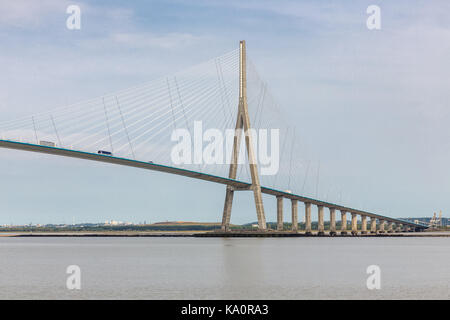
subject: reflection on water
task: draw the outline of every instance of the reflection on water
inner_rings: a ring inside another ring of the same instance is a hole
[[[7,299],[223,299],[411,299],[449,299],[450,267],[450,238],[224,238],[4,238],[0,239],[0,299]],[[77,291],[66,290],[66,266],[74,264],[81,267],[82,290]],[[373,264],[381,266],[381,290],[368,290],[366,286],[366,267]]]

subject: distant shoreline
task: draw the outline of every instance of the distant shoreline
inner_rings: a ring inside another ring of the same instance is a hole
[[[225,233],[216,231],[217,232],[193,231],[177,231],[165,232],[161,231],[147,232],[131,232],[127,231],[117,232],[62,232],[0,232],[0,238],[17,237],[194,237],[205,238],[252,237],[264,238],[271,237],[314,237],[318,238],[323,237],[332,237],[327,234],[319,236],[317,234],[307,235],[301,232],[295,233],[287,231],[283,232],[269,231],[270,232],[247,231],[238,231]],[[333,237],[349,237],[353,238],[366,237],[378,238],[379,237],[450,237],[450,232],[442,231],[437,232],[413,232],[397,233],[369,234],[353,236],[349,233],[346,235],[342,235],[338,234]]]

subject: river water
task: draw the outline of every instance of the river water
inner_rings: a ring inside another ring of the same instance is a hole
[[[0,299],[450,299],[450,238],[214,238],[22,238],[0,237]],[[78,265],[81,270],[81,290],[68,290],[66,286],[66,270],[69,265]],[[369,276],[366,272],[369,265],[380,266],[381,289],[369,290],[365,283]]]

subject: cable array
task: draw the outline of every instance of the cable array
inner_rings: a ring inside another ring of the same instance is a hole
[[[234,130],[238,110],[239,96],[239,50],[237,49],[223,55],[174,74],[114,93],[107,94],[97,98],[13,120],[0,123],[0,139],[38,144],[53,144],[57,147],[95,153],[105,150],[115,156],[170,166],[177,166],[187,169],[224,177],[228,177],[229,165],[226,161],[226,140],[223,144],[223,163],[217,164],[195,163],[193,154],[191,163],[174,165],[171,153],[176,142],[171,140],[175,130],[184,129],[189,133],[191,138],[203,140],[203,136],[196,136],[195,125],[196,121],[201,121],[203,133],[209,129],[215,129],[224,134],[226,130]],[[247,60],[247,86],[248,104],[251,124],[258,134],[263,129],[268,131],[268,140],[267,153],[275,156],[274,147],[271,143],[271,129],[279,129],[279,159],[271,159],[280,163],[275,174],[261,176],[261,185],[281,190],[289,190],[297,194],[316,196],[319,182],[319,174],[314,180],[314,167],[310,160],[304,160],[306,151],[294,126],[287,119],[271,94],[267,84],[262,80],[252,62]],[[237,180],[251,181],[248,165],[239,165]],[[256,138],[254,149],[258,160],[261,150]],[[241,146],[242,155],[247,159],[244,142]],[[201,153],[210,141],[203,141]]]

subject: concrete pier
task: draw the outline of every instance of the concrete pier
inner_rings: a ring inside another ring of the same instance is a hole
[[[346,211],[342,210],[341,211],[341,234],[343,235],[347,234],[347,226]]]
[[[277,196],[277,230],[279,231],[283,231],[284,227],[283,222],[283,197],[281,196]]]
[[[329,208],[330,212],[330,235],[334,236],[335,234],[336,236],[336,221],[335,208]]]
[[[363,215],[361,217],[361,234],[367,234],[367,216]]]
[[[324,229],[324,207],[322,206],[318,206],[318,235],[323,235],[325,234]]]
[[[170,236],[184,237],[188,236],[197,237],[252,237],[256,238],[277,237],[279,238],[284,237],[291,237],[298,238],[303,237],[322,238],[317,236],[306,235],[302,232],[292,232],[288,231],[280,232],[274,230],[262,231],[255,230],[253,231],[237,231],[225,232],[218,230],[217,231],[205,232],[175,233],[165,234],[167,233],[161,233],[153,235],[138,233],[132,236],[161,236],[165,237]],[[391,234],[377,235],[361,235],[361,237],[375,238],[382,237],[404,237],[408,238],[417,237],[443,237],[450,238],[450,234],[447,232],[436,233],[434,234],[430,232],[412,232],[410,233]],[[39,236],[38,233],[27,233],[20,236],[29,237]],[[53,236],[64,236],[59,232]],[[321,237],[332,237],[327,234]],[[99,235],[85,235],[87,236],[97,236]],[[341,237],[349,237],[347,234]],[[47,237],[49,235],[41,235]],[[110,235],[114,237],[118,235]]]
[[[294,199],[291,200],[292,218],[292,231],[298,232],[298,200]]]
[[[371,222],[370,220],[371,225],[371,229],[370,232],[374,234],[378,233],[377,232],[376,222],[376,218],[372,217],[371,218]]]
[[[351,215],[352,217],[351,221],[351,225],[352,231],[351,230],[352,235],[356,235],[358,234],[357,223],[357,215],[356,213],[352,213]]]
[[[379,233],[385,233],[385,220],[380,220],[379,225],[380,225],[379,228]]]
[[[396,232],[402,232],[403,229],[403,225],[401,224],[397,224],[396,227]]]
[[[312,234],[311,221],[311,203],[305,202],[305,234],[309,235]]]
[[[389,222],[388,225],[388,231],[386,232],[390,233],[393,233],[394,232],[393,227],[393,222]]]

